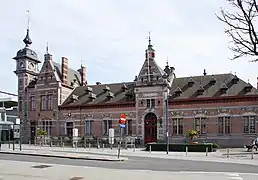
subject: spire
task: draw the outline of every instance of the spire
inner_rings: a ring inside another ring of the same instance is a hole
[[[30,47],[28,46],[32,44],[32,41],[29,35],[29,26],[30,22],[29,15],[29,10],[27,10],[28,19],[27,32],[26,36],[23,41],[25,43],[26,47]]]
[[[48,41],[46,44],[46,54],[49,54],[49,50]]]
[[[168,57],[167,55],[166,66],[167,67],[169,67],[168,61]]]
[[[149,31],[148,42],[149,40],[148,49],[150,49],[152,48],[151,39],[151,33]]]

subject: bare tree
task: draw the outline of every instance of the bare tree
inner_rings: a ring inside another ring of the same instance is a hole
[[[258,7],[257,5],[258,1],[254,0],[226,0],[232,7],[230,11],[226,10],[222,8],[220,16],[216,15],[220,21],[224,22],[227,26],[224,33],[228,34],[231,39],[230,44],[231,42],[231,47],[229,47],[234,53],[232,60],[234,60],[246,56],[249,58],[251,58],[250,61],[254,62],[258,61],[258,53],[257,49],[258,39],[257,34],[256,27],[258,12]]]

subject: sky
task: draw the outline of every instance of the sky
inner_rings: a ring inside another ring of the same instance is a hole
[[[0,0],[0,21],[1,25],[0,32],[0,79],[1,83],[0,90],[17,94],[17,78],[14,72],[16,66],[13,58],[18,50],[24,48],[23,39],[25,37],[28,19],[27,10],[29,10],[30,24],[30,32],[32,43],[31,48],[36,51],[42,61],[48,42],[49,51],[53,56],[54,61],[61,63],[61,56],[68,57],[68,67],[78,70],[82,61],[87,69],[87,80],[89,84],[94,84],[98,81],[104,83],[133,81],[135,76],[138,75],[145,58],[145,50],[148,44],[148,33],[151,32],[152,43],[156,52],[156,61],[163,69],[168,58],[169,65],[175,67],[176,77],[202,75],[204,68],[208,74],[229,73],[235,73],[245,81],[249,80],[252,85],[256,87],[257,70],[258,64],[248,62],[248,59],[230,60],[233,54],[228,48],[230,39],[224,32],[225,25],[216,18],[215,13],[219,13],[221,7],[230,8],[223,0],[201,0],[197,1],[185,0],[132,0],[128,1],[120,0],[17,0]]]

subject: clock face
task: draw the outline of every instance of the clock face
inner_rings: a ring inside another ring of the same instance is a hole
[[[30,63],[29,66],[30,69],[34,69],[35,67],[36,66],[32,63]]]
[[[24,68],[24,62],[20,62],[19,66],[21,67],[19,68]]]

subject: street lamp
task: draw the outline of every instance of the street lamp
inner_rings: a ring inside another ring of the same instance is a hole
[[[165,126],[166,130],[166,152],[168,155],[169,149],[169,128],[168,113],[168,92],[169,94],[168,89],[167,87],[165,94],[165,116],[166,128]]]

